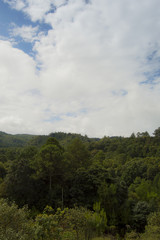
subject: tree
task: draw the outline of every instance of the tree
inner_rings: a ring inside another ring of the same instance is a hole
[[[107,216],[109,226],[117,226],[118,230],[123,229],[128,222],[128,219],[130,216],[129,208],[127,204],[127,195],[128,197],[127,187],[124,181],[122,181],[119,179],[117,179],[117,181],[113,183],[110,183],[102,182],[100,187],[99,188],[98,192],[102,207],[104,208]]]
[[[106,230],[107,222],[106,213],[105,215],[104,209],[101,208],[100,203],[96,202],[93,207],[94,211],[92,211],[82,207],[76,207],[69,209],[65,209],[65,212],[60,222],[61,226],[65,226],[65,232],[67,229],[74,234],[75,232],[75,240],[89,240],[93,238],[93,236],[98,236],[104,232]]]
[[[48,197],[46,204],[53,204],[53,195],[57,191],[52,191],[56,189],[57,188],[61,193],[61,189],[63,186],[63,175],[64,169],[63,154],[64,150],[63,149],[55,138],[49,138],[46,143],[46,144],[42,146],[38,154],[34,163],[34,168],[36,169],[36,173],[37,177],[45,182],[48,186],[48,196],[46,196],[46,200]]]
[[[0,181],[2,178],[3,180],[6,175],[6,170],[4,164],[5,163],[0,162]]]
[[[141,132],[143,133],[138,132],[137,135],[137,137],[149,137],[150,136],[148,132],[147,131],[145,132]]]
[[[99,150],[95,155],[93,159],[93,160],[94,163],[98,163],[103,165],[103,161],[105,160],[105,153],[101,150]]]
[[[88,168],[90,164],[90,154],[85,145],[79,138],[76,138],[68,145],[65,156],[66,160],[68,163],[70,170],[71,171],[73,172],[79,168],[83,167],[84,168]]]
[[[101,208],[101,204],[100,202],[96,202],[93,206],[94,213],[93,214],[93,226],[94,226],[96,231],[99,237],[102,233],[104,233],[105,230],[107,226],[107,219],[106,214],[103,208]]]
[[[135,138],[136,137],[134,132],[133,132],[130,137],[131,138]]]
[[[45,208],[43,213],[36,216],[35,223],[34,228],[35,226],[35,240],[50,240],[52,239],[61,240],[61,233],[62,229],[59,225],[57,220],[56,219],[55,215],[51,214],[48,211],[46,214],[46,210]]]
[[[143,240],[159,240],[160,238],[160,213],[159,211],[157,212],[151,213],[148,217],[147,222],[147,226],[146,226],[144,234],[142,234],[140,239]]]
[[[142,159],[132,159],[131,161],[127,162],[126,163],[123,167],[122,170],[122,179],[126,182],[128,186],[132,183],[133,183],[136,177],[143,177],[147,170],[147,166],[144,160]]]
[[[17,205],[13,203],[8,203],[6,200],[2,199],[0,201],[0,239],[3,240],[29,240],[33,239],[34,235],[33,221],[28,219],[30,218],[28,217],[29,213],[28,210],[24,207],[20,209],[19,209]]]
[[[160,127],[156,129],[155,130],[153,134],[155,137],[160,137]]]
[[[78,205],[87,207],[92,208],[93,204],[98,200],[98,190],[104,181],[109,182],[111,182],[111,179],[107,169],[100,165],[94,165],[87,169],[81,168],[76,171],[71,180],[71,185],[69,191],[70,194],[69,199],[71,204],[74,205],[75,203]]]
[[[27,203],[29,207],[33,207],[38,201],[39,196],[38,196],[37,192],[39,192],[40,188],[39,188],[37,180],[36,180],[32,177],[35,172],[31,165],[31,163],[33,160],[37,152],[35,148],[33,147],[27,147],[29,148],[22,149],[19,153],[19,154],[15,160],[11,162],[9,162],[8,171],[8,172],[4,180],[4,183],[2,183],[4,186],[4,193],[2,193],[2,196],[7,197],[11,200],[15,201],[18,205],[22,207]]]
[[[149,204],[148,206],[147,202],[143,201],[139,201],[135,206],[133,210],[133,225],[137,232],[143,232],[145,228],[145,226],[147,223],[147,216],[149,215],[150,211]]]

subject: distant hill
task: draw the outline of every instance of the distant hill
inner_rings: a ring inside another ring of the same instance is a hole
[[[65,146],[66,145],[72,141],[73,139],[78,138],[83,142],[87,142],[98,141],[101,139],[97,138],[90,138],[86,135],[84,136],[80,134],[74,133],[70,133],[58,132],[54,132],[56,133],[51,133],[50,132],[49,137],[53,137],[57,139],[60,143],[60,144]]]
[[[0,148],[11,147],[24,147],[34,136],[35,135],[23,134],[18,134],[14,135],[10,134],[0,131]]]
[[[16,135],[6,133],[1,131],[0,132],[0,148],[17,147],[33,146],[40,147],[44,144],[45,144],[47,140],[49,137],[53,137],[57,139],[60,143],[61,145],[65,146],[73,140],[73,139],[78,138],[82,140],[84,142],[89,142],[101,140],[98,138],[89,138],[85,135],[86,136],[82,136],[81,134],[72,133],[68,133],[60,132],[51,133],[48,135],[40,135],[22,134],[14,134]]]

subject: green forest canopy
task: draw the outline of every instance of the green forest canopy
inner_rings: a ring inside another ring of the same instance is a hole
[[[41,230],[44,226],[39,226],[42,216],[48,227],[48,236],[40,239],[68,239],[61,235],[70,234],[70,239],[92,239],[91,231],[100,236],[102,232],[107,234],[118,235],[123,238],[125,236],[129,239],[152,239],[152,234],[159,239],[159,235],[160,225],[156,221],[159,215],[160,199],[160,127],[154,131],[153,137],[146,132],[134,134],[127,138],[123,137],[115,137],[91,138],[77,134],[65,133],[61,132],[38,136],[32,135],[11,135],[0,131],[0,188],[1,208],[5,204],[13,208],[18,208],[22,209],[26,204],[30,211],[29,224],[38,226]],[[70,211],[70,215],[74,219],[72,225],[64,229],[64,225],[68,212],[66,211]],[[82,231],[77,230],[81,228],[85,229],[86,223],[91,232],[85,230],[82,238]],[[0,222],[1,231],[4,239],[7,239],[3,231],[3,223]],[[45,207],[49,205],[52,210],[48,213],[44,212]],[[60,214],[62,217],[61,221],[55,219],[59,217],[55,214]],[[76,221],[78,224],[78,219],[82,219],[78,226],[74,226]],[[59,227],[63,230],[61,234],[57,232]],[[11,203],[5,202],[1,199],[7,199]],[[59,213],[56,213],[57,209],[61,209]],[[151,229],[152,222],[152,218],[154,226]],[[9,209],[7,214],[11,214]],[[12,206],[13,201],[15,205]]]

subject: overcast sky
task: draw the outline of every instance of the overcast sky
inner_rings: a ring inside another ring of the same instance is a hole
[[[58,131],[86,134],[90,137],[117,136],[130,136],[132,132],[139,132],[148,131],[151,135],[154,130],[160,126],[160,0],[154,0],[33,0],[0,0],[0,127],[0,131],[11,133],[47,134]]]

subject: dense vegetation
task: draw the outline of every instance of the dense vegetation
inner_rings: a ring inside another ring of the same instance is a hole
[[[103,234],[116,239],[160,239],[160,213],[159,209],[160,205],[160,127],[154,131],[154,136],[150,136],[147,132],[132,134],[129,138],[119,137],[90,138],[78,134],[52,133],[47,136],[21,135],[11,135],[0,131],[0,239],[18,239],[25,240],[29,239],[68,240],[92,239]]]

